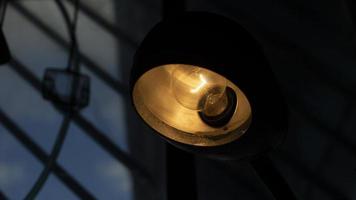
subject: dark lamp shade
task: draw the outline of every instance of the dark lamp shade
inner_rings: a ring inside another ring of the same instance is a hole
[[[252,157],[276,147],[282,141],[287,125],[286,108],[273,74],[264,55],[261,47],[251,35],[241,25],[225,17],[214,14],[202,12],[185,12],[178,16],[167,18],[156,25],[148,34],[139,47],[135,55],[130,82],[133,105],[143,121],[168,141],[179,148],[195,153],[221,158],[235,159]],[[217,125],[207,123],[201,114],[214,115],[227,111],[231,114],[224,122]],[[236,101],[231,108],[227,109],[230,102],[226,95],[228,90]]]
[[[237,94],[238,100],[238,105],[234,110],[234,114],[226,125],[219,127],[212,127],[207,124],[200,118],[197,110],[183,104],[179,100],[177,95],[181,95],[183,98],[188,96],[187,100],[195,100],[186,94],[174,94],[181,91],[172,86],[174,82],[172,75],[174,71],[181,71],[185,68],[197,68],[193,66],[178,64],[168,64],[151,69],[139,78],[133,90],[133,101],[137,111],[144,120],[154,129],[166,137],[179,142],[197,146],[215,146],[225,144],[235,140],[243,134],[247,129],[250,123],[251,115],[251,109],[248,100],[242,91],[234,84],[230,81],[227,81],[227,86],[231,88]],[[191,93],[196,94],[196,89],[200,89],[202,84],[197,83],[187,93],[193,90]],[[189,79],[184,80],[189,83]]]

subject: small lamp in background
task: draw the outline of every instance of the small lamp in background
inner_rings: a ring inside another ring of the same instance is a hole
[[[76,72],[61,69],[57,68],[47,68],[45,72],[42,84],[42,94],[45,99],[50,101],[60,108],[67,111],[77,111],[82,109],[88,106],[90,97],[90,78],[86,75]]]
[[[227,159],[243,159],[253,157],[274,148],[281,143],[287,125],[286,108],[272,72],[259,44],[253,38],[243,27],[231,20],[219,15],[202,12],[185,12],[179,15],[165,19],[159,23],[151,30],[137,50],[134,60],[131,77],[131,92],[134,107],[143,120],[165,139],[177,147],[187,151],[216,158]]]

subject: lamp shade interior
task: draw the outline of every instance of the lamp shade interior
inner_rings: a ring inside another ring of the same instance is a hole
[[[133,100],[136,110],[146,123],[162,135],[174,141],[190,145],[201,146],[216,146],[225,144],[235,140],[245,133],[249,126],[251,119],[251,107],[247,98],[243,92],[235,84],[224,77],[214,72],[202,67],[184,64],[168,64],[155,67],[144,73],[136,82],[133,89]],[[203,121],[199,114],[204,108],[207,113],[219,112],[219,107],[224,107],[226,102],[222,96],[223,93],[226,88],[230,88],[235,94],[237,98],[237,102],[234,108],[232,116],[227,123],[220,127],[212,127]],[[209,106],[209,102],[215,103],[214,106]],[[196,72],[198,69],[199,73],[195,75],[190,75]],[[206,93],[214,94],[207,97]],[[204,104],[200,99],[205,98]],[[217,109],[212,108],[217,106]]]

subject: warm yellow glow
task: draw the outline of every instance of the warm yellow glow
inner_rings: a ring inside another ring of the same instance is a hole
[[[204,86],[205,84],[206,86],[207,81],[206,80],[202,74],[199,74],[199,79],[200,77],[201,82],[196,88],[189,90],[193,93],[196,93],[201,90]]]
[[[187,144],[201,146],[215,146],[225,144],[239,138],[248,129],[251,118],[251,109],[248,100],[244,94],[235,84],[216,73],[203,68],[189,65],[177,64],[172,64],[155,67],[144,74],[137,80],[133,90],[133,99],[136,109],[145,122],[159,133],[175,141]],[[225,108],[226,100],[225,91],[226,87],[231,87],[237,96],[238,102],[235,112],[231,119],[225,126],[217,128],[212,127],[203,122],[198,113],[199,110],[212,115],[220,112]]]
[[[226,106],[225,96],[224,95],[226,87],[226,79],[210,71],[203,68],[197,67],[190,67],[183,65],[179,67],[174,69],[171,76],[171,89],[177,101],[183,106],[189,109],[199,111],[207,112],[208,115],[218,115]]]

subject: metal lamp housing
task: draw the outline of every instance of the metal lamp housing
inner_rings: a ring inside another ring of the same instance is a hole
[[[203,12],[185,12],[179,15],[165,19],[157,24],[148,34],[137,50],[135,55],[131,74],[130,87],[134,107],[144,121],[165,139],[177,147],[191,152],[222,159],[241,159],[253,157],[261,153],[266,152],[276,147],[283,140],[287,125],[286,108],[273,74],[264,55],[261,47],[251,35],[240,25],[234,21],[219,15]],[[172,96],[171,82],[173,69],[196,67],[216,74],[216,76],[226,78],[228,86],[237,94],[238,103],[234,115],[226,125],[221,127],[210,127],[206,125],[197,117],[196,111],[179,107]]]

